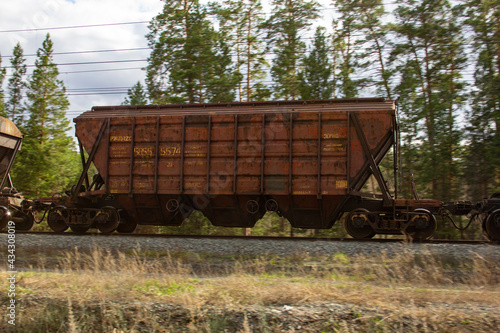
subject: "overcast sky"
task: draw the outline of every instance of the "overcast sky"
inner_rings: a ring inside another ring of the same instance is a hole
[[[2,56],[2,66],[8,68],[13,47],[19,42],[23,48],[29,75],[33,69],[36,52],[49,32],[54,45],[54,60],[58,66],[60,77],[64,82],[71,105],[67,113],[70,119],[96,105],[118,105],[122,103],[128,89],[138,81],[144,82],[145,73],[141,68],[147,65],[146,60],[150,52],[145,36],[148,32],[148,22],[162,10],[163,4],[160,0],[35,0],[23,0],[7,1],[3,0],[0,9],[0,52]],[[265,12],[270,11],[268,5],[271,1],[262,0]],[[320,3],[329,4],[330,0],[321,0]],[[4,91],[7,86],[8,76],[3,85]],[[329,10],[323,10],[322,14],[328,16]]]
[[[148,22],[161,11],[163,3],[158,0],[75,0],[71,1],[59,0],[17,0],[13,1],[2,1],[0,13],[0,52],[2,56],[2,67],[10,67],[10,56],[15,45],[19,42],[23,48],[29,74],[33,69],[36,52],[49,32],[54,45],[54,58],[66,87],[71,105],[68,111],[68,117],[72,118],[95,105],[112,105],[121,104],[126,94],[105,94],[119,91],[124,92],[138,81],[144,80],[144,72],[140,68],[145,66],[149,53],[145,36],[148,31],[146,23],[111,25],[106,24],[133,22]],[[94,51],[119,50],[128,51],[99,52]],[[6,90],[8,76],[2,87]],[[88,62],[103,62],[105,63],[85,64]],[[68,52],[78,52],[71,54],[56,54]],[[83,26],[79,28],[63,28],[76,26]],[[48,30],[44,28],[61,28]]]

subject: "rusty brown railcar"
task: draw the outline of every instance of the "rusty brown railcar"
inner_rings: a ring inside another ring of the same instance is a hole
[[[33,216],[31,213],[24,211],[23,207],[24,197],[14,187],[10,176],[10,172],[17,154],[21,147],[23,135],[12,121],[4,117],[0,117],[0,230],[4,229],[7,225],[9,221],[15,221],[17,230],[29,230],[33,225]]]
[[[164,225],[180,225],[193,209],[201,210],[215,226],[251,227],[269,210],[279,212],[296,228],[330,228],[345,212],[349,213],[345,220],[346,229],[353,237],[371,237],[376,233],[409,233],[425,239],[434,233],[436,223],[432,213],[442,204],[434,200],[399,200],[396,193],[391,193],[379,169],[380,162],[391,149],[396,154],[398,129],[395,101],[377,98],[301,101],[96,107],[74,119],[77,138],[89,157],[82,156],[84,171],[72,194],[72,201],[79,207],[87,207],[86,211],[64,207],[48,218],[50,224],[61,232],[65,223],[80,233],[93,225],[105,232],[116,230],[127,232],[133,230],[137,224]],[[362,188],[371,175],[375,177],[381,193],[362,193]],[[99,171],[91,180],[88,173],[92,162]]]

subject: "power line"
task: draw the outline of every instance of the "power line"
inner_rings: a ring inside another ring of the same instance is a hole
[[[98,95],[126,95],[131,87],[127,86],[117,86],[115,87],[94,87],[74,88],[70,88],[66,89],[66,96],[75,96]],[[470,71],[466,70],[462,72],[462,79],[466,81],[468,80],[465,76],[471,77],[475,74]],[[271,85],[275,81],[269,80],[264,80],[259,82],[267,85]],[[364,76],[354,75],[350,77],[354,80],[357,80],[365,78]],[[5,97],[9,97],[8,93]]]
[[[40,28],[22,29],[4,30],[0,30],[0,33],[4,33],[25,32],[32,32],[52,30],[72,29],[87,28],[99,27],[110,26],[125,25],[142,24],[149,23],[149,21],[138,21],[134,22],[110,23],[99,24],[87,25],[70,26],[56,27]]]
[[[64,63],[62,63],[52,64],[48,66],[64,66],[79,65],[100,64],[118,63],[139,62],[145,62],[148,60],[146,59],[130,59],[128,60],[118,60],[100,61],[84,62]],[[28,65],[25,66],[27,67],[35,67],[38,65],[32,64]],[[3,68],[7,68],[11,69],[15,67],[11,66],[7,66]]]
[[[63,55],[84,54],[97,53],[120,52],[140,51],[145,50],[151,50],[151,47],[142,47],[140,48],[130,48],[118,49],[96,50],[73,51],[61,52],[55,52],[51,55]],[[459,43],[459,45],[466,46],[474,45],[476,43],[473,41],[464,41],[466,42]],[[361,37],[366,36],[365,34],[351,34],[350,37]],[[241,44],[246,45],[246,41],[239,41],[229,45]],[[313,40],[315,37],[302,37],[301,40]],[[27,54],[22,57],[30,57],[37,56],[37,54]],[[5,55],[0,58],[12,58],[14,55]],[[265,53],[268,55],[276,54],[275,52],[271,51]],[[496,42],[486,42],[482,44],[488,44],[492,45]],[[440,44],[440,46],[450,46],[454,44]],[[390,47],[382,47],[383,50],[389,49],[393,49]],[[236,52],[231,52],[232,55],[236,55]],[[362,47],[355,47],[359,50]],[[27,65],[28,67],[33,65]],[[4,67],[7,68],[12,68],[10,67]],[[306,53],[305,51],[301,53]]]
[[[143,67],[125,67],[123,68],[100,69],[84,70],[78,71],[59,71],[60,76],[61,75],[74,74],[86,73],[105,72],[121,71],[134,70],[142,70],[145,68]],[[13,74],[9,74],[5,77],[9,77],[13,76]]]
[[[134,48],[118,49],[98,50],[73,51],[63,52],[55,52],[51,54],[53,55],[60,55],[81,54],[96,53],[117,52],[131,51],[146,50],[150,50],[150,48],[148,47],[144,47],[140,48]],[[37,54],[26,54],[28,55],[23,55],[23,57],[30,57],[37,56]],[[5,56],[0,56],[3,58],[10,58],[14,56],[12,55],[9,55]]]
[[[120,95],[127,94],[127,91],[123,92],[105,92],[87,93],[69,93],[65,94],[68,96],[83,96],[100,95]]]
[[[143,67],[128,67],[126,68],[106,69],[85,70],[79,71],[59,72],[59,74],[75,74],[86,73],[103,72],[116,71],[135,70],[143,70]]]
[[[16,29],[4,30],[0,30],[0,33],[8,33],[31,32],[46,31],[55,30],[72,29],[89,28],[110,26],[144,24],[148,24],[151,21],[133,21],[131,22],[103,23],[99,24],[80,25],[70,26],[52,27],[38,28]],[[387,2],[389,3],[384,3],[372,5],[370,4],[364,5],[360,5],[354,6],[359,8],[364,7],[374,7],[392,5],[397,4],[397,2]],[[321,7],[317,11],[324,11],[335,10],[338,8],[332,7]],[[255,14],[262,14],[264,15],[273,14],[272,10],[271,12],[259,12]],[[211,16],[215,16],[215,14],[208,14]]]
[[[97,90],[111,90],[124,89],[128,89],[131,87],[125,86],[117,86],[115,87],[92,87],[78,88],[74,88],[66,89],[66,91],[80,91]]]

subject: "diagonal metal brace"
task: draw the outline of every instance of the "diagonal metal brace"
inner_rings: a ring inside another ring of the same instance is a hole
[[[372,173],[376,179],[381,189],[383,198],[384,205],[389,205],[391,201],[391,195],[386,183],[380,170],[371,152],[365,135],[362,128],[357,114],[351,112],[350,116],[352,120],[363,150],[368,160]]]
[[[87,177],[88,171],[93,161],[101,141],[108,127],[109,123],[109,118],[106,118],[103,122],[99,131],[98,135],[87,160],[85,164],[82,172],[78,182],[74,191],[72,194],[71,201],[76,202],[79,193],[79,189],[80,189],[84,181]]]

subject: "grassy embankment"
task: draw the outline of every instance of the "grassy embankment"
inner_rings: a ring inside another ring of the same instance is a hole
[[[402,248],[401,256],[389,257],[383,253],[373,257],[348,257],[342,254],[317,257],[295,253],[283,258],[273,256],[247,257],[201,255],[181,252],[175,253],[154,253],[139,250],[113,253],[98,248],[86,254],[76,250],[63,253],[51,252],[23,251],[18,264],[30,268],[17,274],[17,332],[272,332],[353,332],[490,331],[498,328],[500,308],[500,268],[497,263],[478,256],[462,261],[452,258],[435,258],[429,253],[421,255],[410,254]],[[0,290],[7,290],[6,272],[0,272]],[[7,304],[7,296],[2,292],[0,298],[1,307]],[[2,318],[0,329],[9,327]]]

